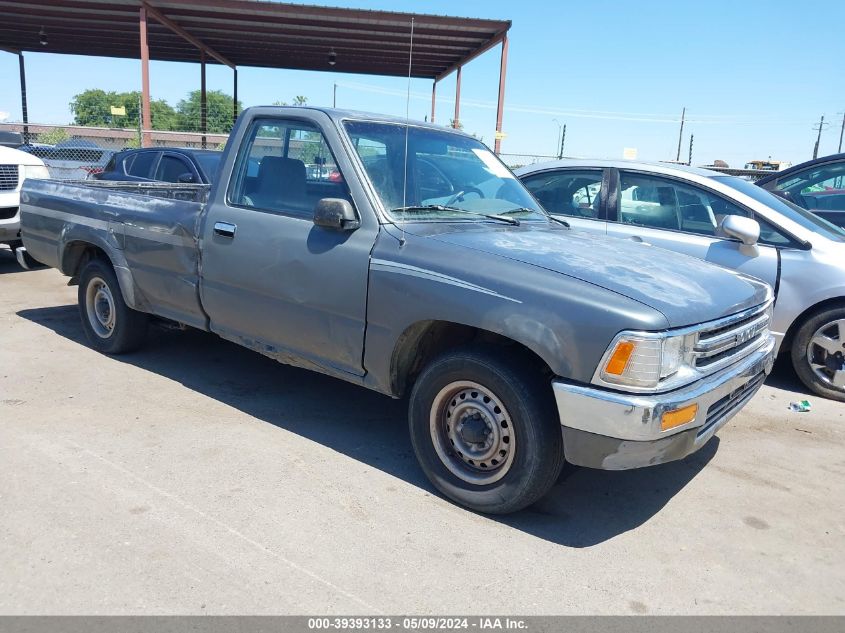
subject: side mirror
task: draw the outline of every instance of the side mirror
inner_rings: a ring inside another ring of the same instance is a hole
[[[187,172],[180,175],[177,179],[177,183],[193,183],[195,180],[193,173]]]
[[[726,215],[719,224],[720,233],[726,236],[741,241],[740,251],[744,254],[755,257],[758,253],[757,248],[760,232],[760,226],[758,222],[752,219],[736,215]]]
[[[351,204],[348,200],[339,198],[323,198],[318,201],[315,207],[313,219],[314,225],[329,229],[344,231],[351,231],[360,227],[360,222]]]

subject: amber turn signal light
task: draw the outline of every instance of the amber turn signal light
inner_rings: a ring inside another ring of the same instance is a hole
[[[636,346],[633,342],[622,340],[617,345],[611,357],[607,363],[605,369],[605,373],[615,375],[622,375]]]
[[[698,408],[698,404],[692,404],[681,408],[667,411],[662,415],[661,428],[664,431],[680,426],[694,420],[697,414]]]

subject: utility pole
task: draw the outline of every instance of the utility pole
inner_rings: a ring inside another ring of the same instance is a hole
[[[813,127],[813,130],[818,132],[816,142],[814,146],[813,155],[813,159],[816,159],[818,157],[818,153],[820,142],[820,138],[822,130],[825,129],[828,124],[825,124],[824,119],[824,115],[822,115],[818,124],[818,127]]]
[[[333,108],[335,108],[337,107],[336,103],[337,89],[337,83],[334,84],[333,95]]]
[[[843,137],[843,133],[845,133],[845,112],[843,112],[843,116],[840,134],[838,149],[838,153],[842,152]]]
[[[565,141],[566,131],[566,124],[564,124],[561,139],[559,154],[558,158],[560,159],[563,157]]]
[[[691,166],[692,158],[692,151],[693,147],[694,135],[692,134],[690,135],[689,144],[689,148],[688,161],[687,165]]]
[[[680,161],[680,155],[682,139],[684,125],[685,115],[685,106],[682,111],[682,115],[681,117],[679,134],[678,147],[676,157],[676,161]]]

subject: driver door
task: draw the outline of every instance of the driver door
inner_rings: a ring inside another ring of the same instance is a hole
[[[755,249],[741,248],[740,243],[719,234],[717,228],[722,218],[727,215],[753,216],[750,211],[702,187],[677,179],[639,172],[624,170],[619,172],[616,205],[609,210],[608,235],[646,243],[692,256],[751,275],[776,287],[778,278],[778,250],[762,238]],[[761,226],[761,234],[765,237],[766,226]]]
[[[362,365],[369,259],[378,229],[377,218],[359,213],[362,226],[352,231],[333,230],[313,225],[313,209],[320,198],[344,198],[353,202],[342,174],[352,171],[343,153],[333,153],[323,129],[316,113],[304,112],[301,119],[256,118],[246,132],[232,142],[239,142],[239,151],[227,189],[211,200],[202,229],[201,296],[213,332],[289,364],[324,367],[332,373],[364,374]],[[323,177],[324,168],[339,173],[333,181]]]

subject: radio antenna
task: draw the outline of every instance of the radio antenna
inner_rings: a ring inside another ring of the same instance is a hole
[[[407,207],[407,183],[408,161],[408,148],[410,120],[409,109],[411,84],[413,53],[414,23],[414,19],[412,16],[410,28],[410,43],[409,56],[408,75],[406,97],[406,118],[405,141],[403,171],[403,208]],[[400,222],[401,233],[400,246],[405,245],[404,217]]]

